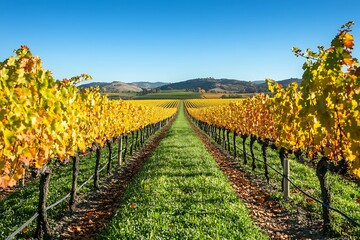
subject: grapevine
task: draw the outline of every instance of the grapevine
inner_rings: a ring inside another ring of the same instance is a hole
[[[17,54],[0,63],[0,187],[4,188],[15,185],[18,180],[23,177],[27,168],[32,167],[40,168],[52,158],[67,159],[74,155],[78,151],[82,152],[93,147],[94,145],[102,147],[107,141],[119,136],[145,127],[168,118],[176,112],[176,103],[174,108],[166,108],[151,106],[144,106],[121,100],[112,101],[101,95],[98,88],[83,89],[79,90],[74,84],[92,77],[86,74],[59,81],[53,78],[51,71],[44,69],[40,58],[32,55],[27,46],[22,46],[14,52]]]

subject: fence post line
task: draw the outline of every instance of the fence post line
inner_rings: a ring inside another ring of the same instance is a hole
[[[129,145],[128,140],[128,136],[126,133],[125,138],[125,147],[123,155],[123,162],[125,162],[126,158],[126,156],[128,148],[128,143]]]
[[[265,176],[267,180],[267,183],[269,183],[269,175],[267,161],[267,149],[269,142],[268,144],[268,140],[260,140],[262,151],[263,158],[264,164]]]
[[[113,140],[111,139],[109,140],[106,141],[106,142],[108,149],[109,153],[108,158],[107,169],[106,173],[107,175],[110,174],[111,165],[112,159],[112,146]]]
[[[223,137],[222,135],[223,142],[223,146],[225,150],[227,150],[227,146],[226,133],[225,134],[226,131],[224,127],[222,133]]]
[[[131,133],[131,138],[130,153],[131,157],[133,154],[134,143],[134,139],[135,135],[133,130]]]
[[[77,188],[77,184],[79,168],[79,157],[77,152],[76,151],[73,157],[72,156],[73,164],[73,173],[72,182],[72,186],[69,203],[70,211],[73,212],[75,211],[76,198]]]
[[[142,146],[144,142],[144,130],[145,130],[143,126],[140,130],[140,146]]]
[[[135,142],[134,149],[137,150],[139,146],[139,129],[136,130]]]
[[[40,187],[39,185],[40,191],[39,196],[38,215],[36,232],[35,234],[37,239],[50,239],[51,235],[48,220],[47,218],[46,203],[48,193],[49,181],[50,181],[51,169],[47,166],[45,165],[42,170],[40,178]]]
[[[20,182],[19,181],[19,186],[22,187],[26,186],[25,185],[25,171],[24,173]]]
[[[123,135],[121,134],[118,140],[118,165],[121,166],[122,164],[122,151]]]
[[[284,161],[283,176],[284,174],[283,180],[284,178],[283,185],[283,194],[284,200],[286,200],[287,201],[289,197],[289,181],[287,180],[290,176],[290,165],[289,160],[287,156],[284,157]]]
[[[96,144],[96,161],[95,165],[94,180],[94,187],[97,191],[98,190],[100,189],[99,182],[99,171],[101,155],[101,148],[100,144]]]
[[[256,139],[256,137],[255,136],[251,134],[250,137],[250,151],[252,158],[252,170],[254,171],[256,168],[255,160],[255,156],[253,148],[253,145]]]
[[[233,155],[235,160],[237,157],[236,141],[236,137],[237,135],[235,131],[233,133]]]

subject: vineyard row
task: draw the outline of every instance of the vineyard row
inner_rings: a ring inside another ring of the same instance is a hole
[[[173,108],[167,108],[152,106],[144,106],[120,100],[112,101],[101,95],[98,88],[78,89],[75,84],[82,80],[92,78],[86,74],[57,82],[52,76],[51,72],[42,68],[42,63],[39,57],[33,57],[26,45],[15,51],[17,56],[12,56],[0,64],[0,100],[1,104],[0,125],[0,187],[4,188],[15,185],[17,181],[23,177],[27,168],[32,167],[40,168],[52,158],[67,159],[74,156],[76,152],[83,152],[97,145],[103,146],[106,142],[115,137],[140,129],[168,118],[176,112],[176,103],[172,103]]]
[[[329,48],[320,47],[318,52],[308,50],[304,53],[297,48],[293,49],[295,56],[305,57],[303,80],[300,87],[294,82],[285,88],[271,80],[267,80],[268,87],[272,95],[259,94],[254,97],[222,105],[198,108],[191,108],[197,104],[186,103],[188,113],[194,118],[212,126],[227,130],[242,138],[244,143],[250,137],[250,150],[255,141],[261,142],[265,162],[266,160],[266,150],[269,146],[280,149],[279,153],[283,167],[289,153],[294,153],[297,158],[307,157],[317,164],[316,172],[321,188],[322,200],[326,205],[330,205],[330,194],[326,177],[327,171],[343,174],[349,169],[355,176],[360,177],[360,69],[357,59],[352,56],[353,43],[354,39],[350,33],[353,22],[349,22],[343,26],[333,40]],[[324,231],[328,233],[331,229],[330,222],[330,213],[328,208],[323,206]]]

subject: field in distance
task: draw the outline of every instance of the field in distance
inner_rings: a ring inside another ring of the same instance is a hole
[[[121,93],[111,92],[107,92],[106,95],[111,99],[131,99],[135,100],[140,99],[138,100],[144,99],[142,100],[151,99],[195,99],[204,98],[208,99],[229,98],[247,98],[256,95],[256,93],[243,93],[239,94],[225,93],[202,93],[190,91],[182,90],[161,90],[161,92],[155,93],[149,93],[145,95],[139,95],[139,93],[133,92],[125,92]]]
[[[148,93],[145,95],[139,95],[139,93],[134,92],[114,93],[110,92],[104,93],[111,99],[117,99],[121,98],[124,99],[131,99],[135,100],[140,99],[138,100],[155,99],[193,99],[202,98],[201,94],[198,92],[189,91],[181,90],[162,90],[161,92],[155,93]]]
[[[139,96],[137,96],[133,99],[191,99],[202,98],[201,94],[198,92],[189,91],[181,90],[161,90],[161,92],[155,93],[149,93],[145,95]]]
[[[226,98],[233,98],[231,99],[238,98],[246,98],[255,96],[255,95],[259,93],[213,93],[209,92],[211,93],[204,93],[203,92],[202,97],[208,99]]]

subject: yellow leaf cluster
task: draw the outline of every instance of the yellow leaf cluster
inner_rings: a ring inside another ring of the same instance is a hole
[[[60,81],[54,79],[51,72],[42,68],[42,63],[40,57],[34,57],[26,46],[15,51],[17,55],[11,57],[0,63],[0,187],[6,187],[14,185],[25,173],[25,169],[31,166],[39,168],[51,158],[56,157],[63,160],[72,156],[78,151],[84,151],[90,148],[95,144],[104,145],[106,141],[119,136],[169,118],[177,111],[178,103],[162,103],[169,107],[159,106],[145,106],[121,100],[111,101],[106,97],[102,96],[97,88],[79,89],[73,84],[92,77],[86,74]]]
[[[194,118],[215,126],[227,129],[241,135],[253,135],[260,139],[273,141],[277,146],[294,151],[306,151],[310,157],[320,154],[335,162],[342,160],[346,160],[354,174],[360,177],[360,69],[357,59],[352,56],[352,51],[354,44],[354,37],[349,33],[352,22],[346,23],[332,41],[330,46],[326,51],[324,47],[319,47],[319,52],[314,52],[309,49],[303,54],[298,48],[294,48],[295,55],[305,57],[303,80],[300,89],[295,82],[284,88],[272,80],[267,80],[269,90],[272,92],[272,97],[260,94],[252,98],[228,104],[203,107],[198,107],[196,100],[191,100],[185,103],[187,110]]]

